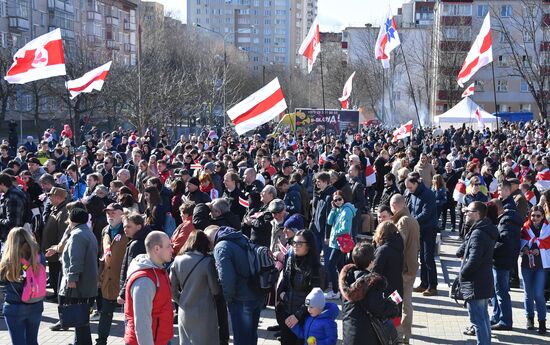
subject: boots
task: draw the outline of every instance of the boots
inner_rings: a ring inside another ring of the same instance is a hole
[[[546,328],[546,320],[539,320],[539,324],[538,333],[542,335],[546,334],[547,329]]]
[[[535,330],[534,321],[534,317],[532,316],[528,316],[527,319],[527,330]]]

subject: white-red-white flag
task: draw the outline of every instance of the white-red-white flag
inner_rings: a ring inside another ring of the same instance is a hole
[[[400,304],[402,302],[402,298],[396,289],[392,294],[390,294],[389,298],[393,300],[396,304]]]
[[[38,37],[28,43],[16,52],[14,56],[14,62],[7,72],[4,78],[9,84],[24,84],[29,82],[52,77],[66,75],[66,71],[64,61],[64,55],[62,43],[61,32],[59,28],[48,33]]]
[[[393,132],[393,138],[392,142],[395,142],[401,139],[411,136],[413,124],[412,120],[410,120],[410,121],[400,127]]]
[[[366,163],[365,174],[366,182],[365,186],[368,187],[369,187],[376,183],[376,172],[374,168],[371,164],[369,158],[366,158]]]
[[[239,204],[244,207],[249,207],[249,203],[247,199],[244,198],[239,196]]]
[[[227,111],[227,114],[234,124],[237,134],[241,135],[273,119],[278,116],[288,108],[281,87],[277,77],[274,80],[239,103]]]
[[[475,87],[475,83],[471,83],[464,91],[461,96],[462,98],[466,97],[471,96],[474,94]]]
[[[462,87],[479,69],[493,61],[492,48],[491,28],[490,21],[490,15],[488,12],[482,24],[480,32],[476,38],[470,50],[458,75],[457,83]]]
[[[90,71],[86,73],[81,77],[74,80],[70,80],[66,82],[66,86],[70,93],[72,99],[84,92],[87,93],[91,92],[95,90],[101,91],[106,78],[112,63],[110,60],[109,62]]]
[[[352,85],[353,79],[355,75],[355,70],[348,79],[345,84],[343,90],[342,96],[339,100],[341,104],[341,108],[344,109],[349,109],[349,98],[351,94],[352,90]]]
[[[482,116],[481,115],[479,107],[477,107],[475,113],[474,113],[478,122],[478,124],[479,128],[483,128],[485,127]]]
[[[392,13],[391,8],[390,8],[386,17],[381,25],[378,37],[375,46],[375,59],[381,60],[383,68],[389,68],[390,52],[398,46],[400,45],[400,40],[395,21],[394,21]]]
[[[320,52],[321,48],[320,41],[320,33],[319,24],[316,17],[314,20],[306,37],[302,43],[299,49],[299,53],[307,58],[308,66],[308,73],[310,73],[312,69],[317,56]]]
[[[546,168],[540,172],[537,173],[536,177],[536,181],[535,185],[542,194],[546,190],[550,189],[550,169]]]

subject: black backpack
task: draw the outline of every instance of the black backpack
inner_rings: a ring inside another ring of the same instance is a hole
[[[264,292],[269,292],[276,284],[278,275],[278,271],[275,266],[275,261],[272,252],[266,247],[257,245],[249,241],[246,247],[249,268],[251,275],[251,279],[258,288]]]

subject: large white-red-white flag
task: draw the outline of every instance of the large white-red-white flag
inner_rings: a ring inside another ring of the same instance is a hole
[[[480,108],[478,107],[477,106],[475,113],[474,113],[478,122],[479,129],[480,128],[484,128],[485,126],[483,119],[480,112]]]
[[[474,94],[475,88],[475,83],[471,83],[464,91],[461,96],[462,98],[466,97],[471,96]]]
[[[69,91],[71,95],[71,100],[77,96],[81,93],[87,93],[91,92],[95,90],[101,91],[106,78],[112,63],[110,60],[109,62],[90,71],[86,73],[80,78],[74,80],[70,80],[66,82],[66,86]]]
[[[400,127],[393,132],[393,138],[392,142],[395,142],[401,139],[411,136],[413,124],[412,120],[410,120],[410,121]]]
[[[317,56],[320,52],[321,48],[320,41],[320,31],[319,24],[316,17],[314,20],[306,37],[302,43],[299,49],[299,53],[307,58],[308,66],[308,73],[310,73],[312,69]]]
[[[457,82],[461,87],[480,69],[493,61],[490,16],[488,12],[482,24],[480,32],[476,38],[470,50],[458,75]]]
[[[277,77],[274,80],[239,103],[227,111],[227,114],[235,126],[236,133],[240,135],[254,129],[278,116],[288,108],[281,87]]]
[[[348,109],[349,107],[349,99],[351,95],[352,89],[352,85],[353,79],[355,75],[355,70],[348,79],[345,84],[343,90],[342,96],[339,100],[341,104],[341,108],[344,109]]]
[[[16,52],[14,56],[14,62],[7,72],[4,78],[9,84],[24,84],[33,81],[58,76],[66,75],[66,71],[64,61],[64,55],[62,43],[61,32],[59,28],[48,33],[38,37],[28,43]]]
[[[394,49],[400,45],[400,40],[395,21],[394,21],[392,13],[391,8],[390,8],[386,17],[383,23],[381,24],[379,33],[375,47],[375,59],[381,60],[383,68],[389,68],[390,52]]]

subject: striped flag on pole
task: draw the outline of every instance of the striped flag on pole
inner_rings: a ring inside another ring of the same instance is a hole
[[[74,80],[70,80],[66,82],[66,86],[69,91],[71,95],[70,99],[73,99],[81,93],[89,93],[95,90],[101,91],[106,78],[112,63],[110,60],[109,62],[90,71],[86,73],[80,78]]]

